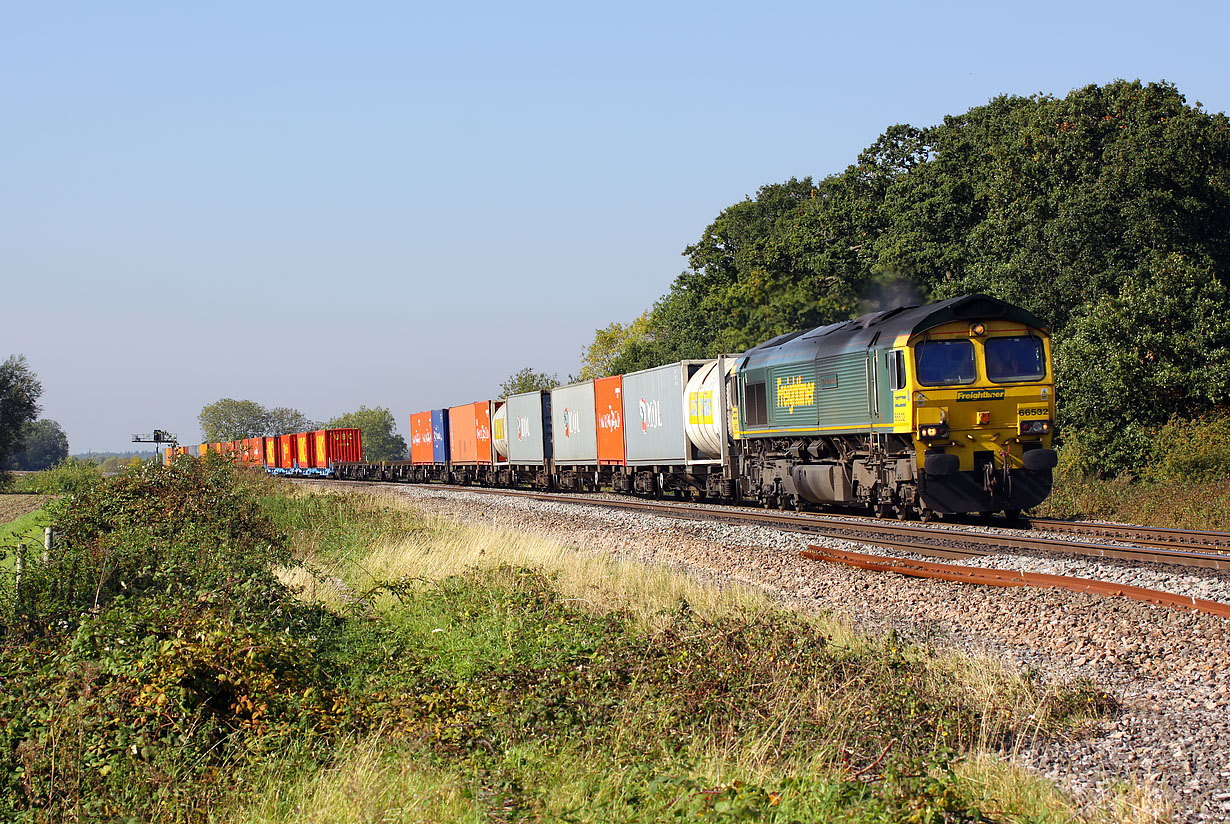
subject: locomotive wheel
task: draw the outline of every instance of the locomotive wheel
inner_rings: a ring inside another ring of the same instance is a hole
[[[874,516],[878,519],[883,519],[885,512],[885,508],[883,504],[879,502],[873,504],[872,508]]]
[[[934,510],[924,507],[919,510],[919,519],[924,523],[932,522],[935,516]]]

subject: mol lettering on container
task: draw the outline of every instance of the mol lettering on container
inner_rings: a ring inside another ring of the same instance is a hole
[[[656,429],[662,426],[661,404],[659,400],[655,399],[647,401],[642,395],[639,404],[640,420],[640,424],[642,432],[647,432],[651,429]]]

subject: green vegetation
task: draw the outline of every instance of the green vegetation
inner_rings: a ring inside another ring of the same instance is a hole
[[[1021,737],[1071,732],[1109,707],[1109,699],[1087,684],[1047,685],[975,660],[857,635],[831,621],[798,616],[749,591],[712,589],[671,573],[575,552],[545,540],[429,520],[399,505],[366,495],[295,495],[273,480],[211,459],[145,465],[51,504],[62,542],[46,564],[32,557],[18,594],[9,575],[0,596],[0,719],[0,819],[19,821],[335,821],[746,820],[979,821],[991,811],[1044,820],[1071,820],[1075,809],[1043,781],[1023,776],[986,753],[1010,750]]]
[[[51,468],[15,477],[4,491],[16,493],[55,494],[67,494],[83,492],[101,480],[103,469],[99,464],[91,460],[83,460],[69,457],[63,460]]]
[[[28,425],[34,421],[39,411],[38,400],[42,392],[42,387],[36,376],[30,368],[24,355],[13,355],[0,364],[0,470],[7,468],[12,456],[21,449]]]
[[[69,453],[68,439],[57,421],[46,419],[41,419],[27,424],[23,429],[19,440],[16,444],[5,468],[13,470],[34,471],[46,469],[67,458]]]
[[[540,390],[548,390],[559,386],[560,382],[557,375],[538,372],[529,367],[525,367],[516,373],[508,377],[500,386],[498,397],[505,398],[512,395]]]
[[[252,437],[271,436],[315,430],[320,426],[295,409],[284,407],[267,408],[253,401],[224,398],[204,406],[197,417],[205,443],[228,442]]]
[[[818,181],[806,178],[765,185],[756,194],[726,208],[686,250],[689,265],[643,322],[599,330],[583,361],[592,372],[621,373],[679,359],[742,350],[780,334],[903,303],[981,291],[1023,306],[1050,323],[1054,338],[1061,436],[1077,438],[1096,472],[1110,477],[1145,466],[1151,436],[1175,416],[1192,421],[1230,400],[1230,119],[1190,104],[1171,84],[1120,81],[1076,90],[1064,98],[1002,96],[929,128],[893,125],[843,172]]]

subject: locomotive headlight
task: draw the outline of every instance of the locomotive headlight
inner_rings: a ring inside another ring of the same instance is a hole
[[[919,435],[920,439],[934,439],[947,437],[949,430],[947,423],[939,423],[937,424],[930,424],[922,425],[919,430]]]
[[[972,325],[970,330],[971,336],[978,337],[985,335],[986,331],[985,325],[981,323],[977,323]]]
[[[1020,423],[1020,435],[1041,435],[1049,433],[1051,429],[1051,421],[1047,420],[1037,420],[1033,421],[1025,421]]]

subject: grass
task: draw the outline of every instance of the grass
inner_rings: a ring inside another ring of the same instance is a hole
[[[280,521],[302,527],[294,542],[309,566],[280,573],[306,599],[378,624],[386,634],[360,644],[368,693],[399,709],[385,716],[399,721],[342,748],[332,773],[300,776],[289,784],[272,777],[250,805],[232,809],[229,821],[660,821],[664,820],[951,821],[1011,820],[1050,821],[1097,820],[1154,821],[1153,813],[1125,800],[1119,813],[1089,817],[1052,784],[1011,764],[1012,750],[1033,736],[1072,735],[1110,709],[1110,701],[1089,683],[1047,684],[984,659],[902,645],[896,638],[866,638],[827,616],[800,616],[749,587],[708,585],[679,573],[570,549],[550,540],[427,518],[394,499],[358,493],[296,496],[278,501]]]
[[[1181,529],[1230,531],[1230,481],[1186,481],[1176,480],[1149,482],[1123,477],[1112,479],[1089,478],[1068,474],[1057,476],[1053,491],[1049,498],[1032,511],[1042,517],[1104,520]]]
[[[428,518],[399,501],[366,494],[306,494],[215,460],[182,459],[165,467],[148,463],[49,504],[61,542],[48,562],[32,556],[19,591],[0,591],[0,819],[34,824],[53,821],[244,822],[268,821],[707,822],[1077,820],[1082,814],[1061,792],[1008,764],[1013,749],[1038,736],[1078,735],[1090,720],[1114,710],[1108,698],[1087,682],[1052,684],[973,658],[858,634],[832,619],[789,611],[756,589],[720,586],[541,539]],[[1114,820],[1149,820],[1131,811]]]

